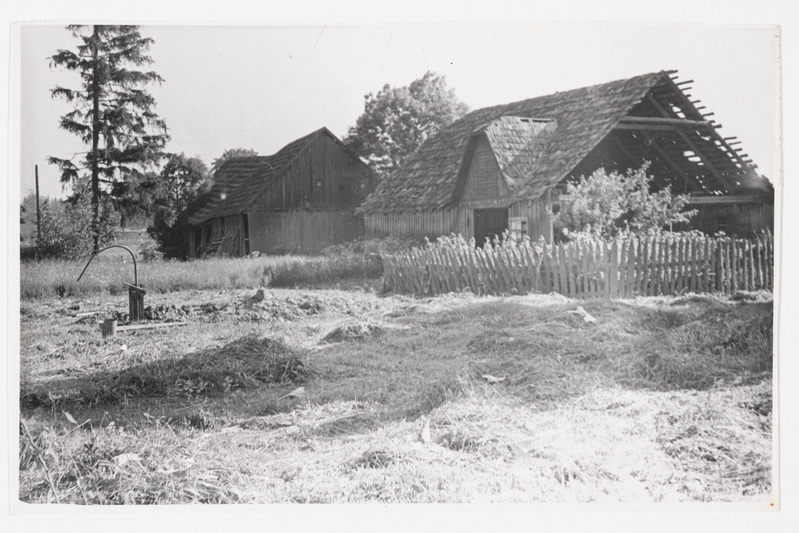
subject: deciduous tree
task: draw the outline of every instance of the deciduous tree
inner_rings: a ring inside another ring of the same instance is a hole
[[[453,89],[448,88],[445,77],[429,71],[406,87],[392,87],[387,84],[376,94],[366,94],[364,112],[350,129],[344,141],[354,152],[366,160],[380,178],[385,177],[404,162],[406,158],[428,138],[442,127],[461,117],[469,108],[457,98]]]
[[[223,152],[221,156],[212,161],[211,170],[212,175],[215,174],[225,161],[233,158],[240,157],[258,156],[259,155],[254,149],[248,149],[237,148],[233,149],[228,149]]]
[[[208,170],[203,161],[197,157],[187,157],[183,153],[171,155],[160,174],[153,224],[148,228],[148,232],[158,243],[161,250],[166,257],[183,258],[186,253],[185,233],[188,227],[184,212],[187,206],[210,189],[210,178]]]

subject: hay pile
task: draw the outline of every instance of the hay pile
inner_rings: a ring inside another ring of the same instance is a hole
[[[355,321],[343,324],[336,327],[325,335],[320,342],[324,343],[351,342],[361,341],[367,338],[379,336],[384,330],[382,326],[376,323],[365,321]]]

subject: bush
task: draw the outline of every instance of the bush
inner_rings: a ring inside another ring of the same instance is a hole
[[[185,237],[190,227],[184,214],[179,215],[171,224],[167,217],[163,216],[163,212],[157,211],[154,217],[152,225],[147,228],[147,233],[153,240],[162,257],[173,259],[186,259],[188,254],[188,244]]]
[[[43,259],[75,259],[85,257],[92,253],[94,244],[91,229],[92,211],[91,200],[88,194],[81,194],[66,202],[54,201],[44,201],[41,210],[41,238],[37,238],[34,244],[21,247],[20,253],[23,260],[36,258]],[[107,203],[101,203],[99,224],[100,240],[100,247],[111,244],[116,238],[116,233],[119,220],[118,216]]]
[[[554,221],[564,237],[571,239],[580,234],[605,239],[613,238],[621,233],[652,233],[688,222],[697,211],[683,211],[688,199],[686,195],[673,195],[669,186],[652,193],[653,176],[647,174],[650,163],[646,162],[639,169],[629,169],[626,173],[610,172],[600,168],[587,178],[581,177],[578,182],[567,184],[567,194],[573,199],[555,215]]]
[[[160,249],[158,242],[148,235],[138,247],[138,253],[140,258],[145,262],[158,261],[162,260],[164,258],[164,254]]]

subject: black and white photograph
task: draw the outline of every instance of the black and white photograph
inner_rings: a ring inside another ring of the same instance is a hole
[[[96,508],[208,508],[238,511],[256,504],[290,507],[426,504],[573,506],[577,509],[775,510],[781,501],[776,332],[780,293],[782,163],[781,30],[777,24],[734,25],[589,22],[464,22],[325,24],[168,23],[88,20],[16,23],[12,28],[12,144],[19,236],[8,248],[19,257],[19,300],[8,307],[18,318],[18,353],[9,367],[11,508],[23,513]]]

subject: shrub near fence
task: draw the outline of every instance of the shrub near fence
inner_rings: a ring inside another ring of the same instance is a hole
[[[447,237],[425,247],[384,256],[384,290],[421,296],[463,291],[484,295],[543,293],[555,292],[574,298],[620,298],[638,296],[672,295],[690,292],[715,292],[731,294],[741,290],[773,290],[773,237],[769,231],[746,240],[726,237],[680,236],[668,235],[619,239],[609,242],[597,240],[581,240],[565,244],[551,245],[512,240],[479,249],[459,237]]]

